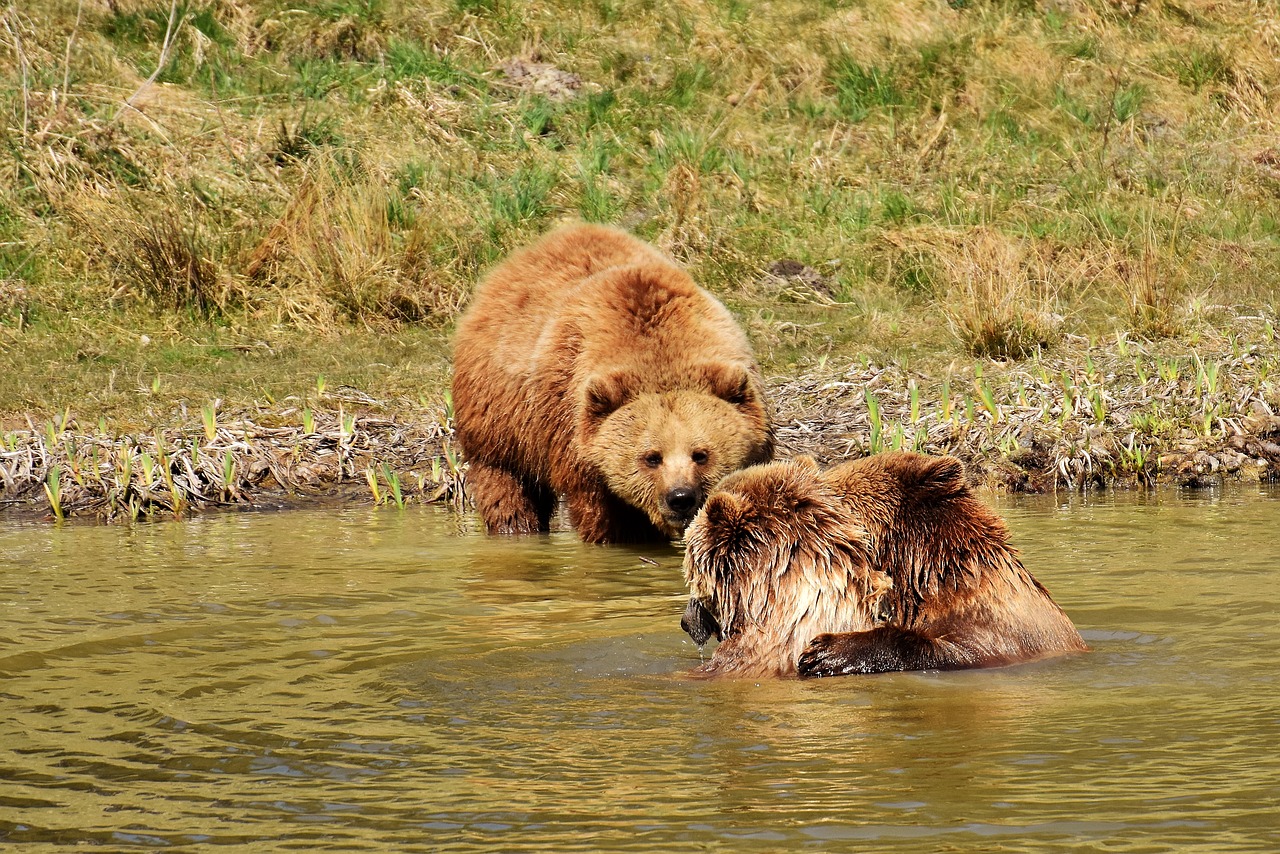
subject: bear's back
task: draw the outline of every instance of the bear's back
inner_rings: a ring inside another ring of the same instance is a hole
[[[1024,566],[1003,519],[969,490],[960,460],[901,452],[890,452],[843,464],[827,472],[867,532],[867,542],[873,565],[891,576],[895,587],[890,595],[895,621],[906,628],[925,630],[940,636],[965,637],[965,645],[984,665],[1037,658],[1045,654],[1085,648],[1073,624],[1039,581]]]
[[[643,263],[669,263],[651,247],[620,230],[598,225],[575,225],[554,231],[538,242],[516,251],[489,273],[477,288],[470,307],[459,324],[459,336],[486,329],[541,326],[540,322],[563,311],[581,289],[584,281],[605,269]]]

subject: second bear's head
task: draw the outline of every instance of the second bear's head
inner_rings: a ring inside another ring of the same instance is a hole
[[[703,364],[679,371],[679,388],[653,390],[656,379],[622,371],[596,375],[584,387],[578,427],[586,455],[615,496],[646,513],[654,525],[673,538],[679,537],[698,512],[712,486],[738,468],[770,460],[773,450],[772,428],[758,378],[747,366],[732,364]]]
[[[800,650],[820,632],[868,630],[881,618],[878,611],[883,595],[892,587],[889,577],[871,567],[864,543],[864,531],[809,457],[746,468],[720,482],[686,535],[685,575],[691,597],[681,625],[699,645],[712,633],[723,641],[710,662],[699,669],[703,674],[752,676],[793,675]]]

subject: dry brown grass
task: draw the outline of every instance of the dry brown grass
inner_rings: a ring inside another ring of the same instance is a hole
[[[708,245],[707,201],[698,172],[690,163],[678,162],[667,174],[663,195],[665,202],[664,211],[668,224],[658,239],[659,245],[676,257],[686,261],[691,259]]]
[[[260,305],[282,321],[328,329],[345,320],[373,326],[453,315],[463,299],[462,289],[435,269],[428,249],[425,225],[398,233],[389,222],[390,197],[387,177],[325,156],[306,163],[306,174],[282,213],[250,256],[245,275],[267,289],[257,295]]]
[[[220,263],[217,249],[197,209],[169,207],[180,200],[140,193],[117,195],[105,199],[86,193],[69,196],[65,201],[77,232],[85,242],[84,255],[87,268],[104,270],[111,289],[104,297],[110,301],[127,300],[147,303],[164,311],[189,312],[202,317],[215,315],[240,302],[242,294],[233,278]]]
[[[118,231],[123,239],[114,247],[117,263],[134,291],[162,308],[176,311],[191,310],[202,315],[211,315],[225,308],[230,294],[228,282],[212,259],[211,248],[196,219],[186,223],[169,212],[141,213],[136,219],[119,225]]]
[[[1055,270],[1030,243],[987,228],[955,231],[924,227],[896,234],[893,242],[931,267],[942,312],[953,335],[971,355],[1002,359],[1022,359],[1052,344],[1060,335],[1061,317],[1054,311],[1059,286]]]
[[[1168,260],[1163,260],[1153,248],[1146,248],[1135,258],[1122,258],[1115,261],[1113,267],[1118,285],[1128,310],[1127,320],[1132,331],[1143,337],[1156,338],[1173,337],[1184,329],[1184,273]]]

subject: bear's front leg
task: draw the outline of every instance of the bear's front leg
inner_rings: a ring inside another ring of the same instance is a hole
[[[882,626],[868,631],[822,634],[811,640],[796,664],[800,678],[810,678],[857,674],[937,669],[956,669],[973,666],[972,656],[955,644],[930,638],[917,632],[893,626]]]
[[[489,534],[520,534],[549,531],[551,511],[554,507],[554,493],[529,487],[518,477],[504,469],[472,462],[467,472],[467,483]]]
[[[643,512],[625,503],[604,488],[589,486],[568,491],[565,496],[571,523],[584,542],[601,544],[610,543],[633,543],[666,542],[670,539],[657,529]]]

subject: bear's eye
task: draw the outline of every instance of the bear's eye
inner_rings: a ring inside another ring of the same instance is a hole
[[[645,455],[642,460],[645,466],[652,468],[658,468],[662,462],[662,455],[655,451]]]
[[[703,465],[708,462],[709,456],[707,452],[699,450],[693,452],[691,455],[692,462],[696,465]]]

